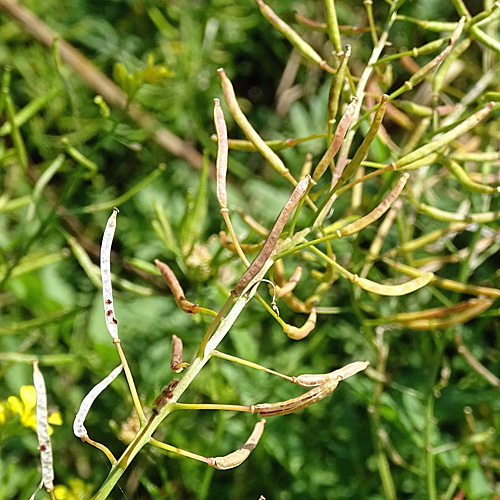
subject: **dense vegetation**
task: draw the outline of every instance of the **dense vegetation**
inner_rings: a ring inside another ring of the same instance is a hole
[[[326,399],[288,415],[269,418],[259,444],[242,466],[227,471],[146,445],[129,464],[108,498],[153,499],[169,498],[366,499],[488,499],[500,495],[499,312],[500,276],[497,270],[499,239],[500,49],[498,4],[457,0],[416,2],[279,1],[268,4],[300,36],[289,41],[266,18],[263,3],[219,0],[187,2],[50,0],[22,4],[59,35],[53,42],[31,18],[22,22],[7,0],[0,0],[0,66],[2,79],[0,141],[0,499],[28,499],[40,481],[40,456],[35,424],[32,361],[37,359],[47,387],[57,499],[90,498],[111,481],[107,456],[73,436],[72,423],[83,397],[121,362],[104,321],[99,260],[101,238],[114,206],[120,208],[111,258],[115,308],[122,345],[148,420],[157,397],[172,378],[194,375],[181,403],[246,405],[287,400],[307,391],[271,375],[214,356],[198,375],[193,370],[204,334],[245,271],[220,213],[221,199],[215,180],[214,98],[220,98],[230,138],[227,182],[229,214],[242,247],[253,261],[297,180],[310,173],[314,180],[284,230],[283,237],[302,234],[270,256],[282,257],[265,276],[281,290],[299,265],[303,272],[294,289],[276,299],[280,317],[270,307],[274,288],[258,287],[266,307],[255,298],[247,303],[218,350],[286,374],[325,373],[359,360],[370,360],[370,368],[346,380]],[[205,457],[223,456],[244,444],[258,418],[239,411],[167,410],[155,438]],[[140,424],[126,379],[122,374],[94,403],[85,423],[90,436],[120,458]],[[153,260],[166,262],[182,284],[186,298],[204,308],[198,315],[181,311]],[[184,360],[195,363],[179,376],[170,371],[172,334],[184,342]],[[277,154],[278,161],[240,124],[228,85],[229,80],[249,123]],[[300,341],[289,326],[314,328]],[[340,150],[333,158],[323,155],[337,139]],[[336,203],[321,215],[329,195]]]

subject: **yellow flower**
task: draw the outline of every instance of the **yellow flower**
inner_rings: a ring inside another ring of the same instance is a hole
[[[36,392],[34,386],[22,386],[20,390],[20,398],[11,395],[7,400],[9,407],[15,414],[19,414],[21,423],[25,427],[29,427],[36,431]],[[48,419],[48,423],[55,425],[62,425],[62,420],[59,410],[50,415]],[[49,425],[49,433],[52,434],[53,430]]]
[[[54,494],[58,500],[82,500],[90,498],[92,495],[92,487],[87,485],[80,479],[71,479],[67,481],[70,487],[71,488],[61,485],[57,485],[54,490]]]
[[[10,408],[10,407],[6,401],[0,401],[0,425],[3,425],[13,417],[12,412]]]

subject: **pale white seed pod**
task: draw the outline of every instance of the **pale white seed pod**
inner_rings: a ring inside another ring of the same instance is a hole
[[[39,491],[40,491],[43,485],[43,481],[42,479],[40,483],[33,493],[29,500],[35,500],[35,497],[38,492]]]
[[[304,387],[312,387],[321,385],[330,380],[336,379],[340,377],[341,380],[348,378],[365,369],[370,364],[369,361],[356,361],[332,372],[324,374],[304,374],[297,377],[292,377],[294,383]]]
[[[43,486],[49,491],[54,488],[53,483],[54,478],[52,448],[49,433],[48,418],[46,389],[44,379],[42,374],[38,367],[38,361],[33,361],[33,382],[36,393],[36,422],[40,453],[42,478]]]
[[[118,339],[118,331],[117,322],[114,311],[110,263],[111,259],[111,251],[112,243],[116,227],[116,218],[118,213],[118,209],[114,208],[112,213],[107,222],[103,237],[101,246],[100,263],[101,275],[103,291],[103,295],[105,318],[107,328],[113,339]]]
[[[249,438],[243,446],[234,452],[222,457],[216,457],[211,459],[213,467],[220,470],[227,470],[239,466],[242,462],[246,460],[255,447],[256,447],[263,432],[266,421],[263,419],[257,422]]]
[[[75,417],[73,425],[73,430],[76,437],[81,438],[84,436],[88,435],[84,423],[86,417],[94,401],[104,389],[110,385],[113,380],[117,377],[124,367],[120,365],[112,371],[108,376],[99,383],[85,396]]]

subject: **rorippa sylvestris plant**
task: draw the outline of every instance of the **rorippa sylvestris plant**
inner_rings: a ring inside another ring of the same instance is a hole
[[[366,371],[374,381],[369,413],[382,487],[387,498],[397,498],[389,460],[398,463],[398,456],[384,430],[382,402],[387,382],[388,332],[400,328],[432,331],[438,353],[454,343],[472,370],[497,388],[500,380],[469,351],[461,336],[461,325],[486,312],[500,295],[500,290],[485,283],[471,283],[469,277],[500,247],[493,226],[499,217],[497,176],[489,170],[500,161],[497,108],[499,43],[488,27],[498,19],[500,8],[497,3],[473,17],[461,2],[454,2],[458,17],[455,22],[420,21],[397,14],[402,2],[390,2],[385,25],[376,27],[370,2],[364,3],[374,50],[364,68],[350,66],[351,49],[342,43],[343,33],[356,33],[356,28],[339,26],[333,0],[325,0],[326,25],[297,15],[303,33],[309,29],[326,33],[334,52],[321,54],[261,0],[256,0],[263,17],[292,44],[310,65],[315,65],[331,79],[324,135],[327,149],[317,161],[307,154],[301,169],[288,168],[276,151],[318,138],[313,136],[281,141],[264,141],[240,109],[234,87],[222,68],[219,72],[226,107],[247,139],[229,139],[220,100],[214,99],[214,119],[217,145],[216,176],[217,199],[227,231],[220,234],[221,245],[235,253],[246,268],[218,312],[188,300],[170,267],[157,259],[156,265],[165,278],[177,305],[188,314],[207,314],[214,317],[191,362],[183,361],[181,339],[173,335],[171,369],[184,375],[172,380],[146,410],[140,399],[118,335],[118,317],[113,304],[110,257],[118,210],[114,210],[105,229],[101,250],[101,268],[105,321],[122,363],[86,396],[74,421],[74,435],[103,451],[111,463],[111,471],[94,498],[105,499],[143,446],[152,445],[222,470],[238,466],[250,455],[264,431],[266,419],[305,410],[330,395],[343,380],[368,368],[369,361],[359,359],[329,373],[285,375],[253,362],[221,352],[218,347],[251,298],[257,298],[292,341],[307,340],[321,316],[329,310],[320,303],[342,286],[339,277],[347,282],[352,303],[369,346],[373,349],[372,368]],[[231,220],[226,185],[228,154],[233,149],[258,152],[290,185],[290,196],[270,229],[257,224],[250,214],[241,215],[257,242],[240,242]],[[180,398],[212,357],[261,370],[305,388],[303,392],[289,400],[246,405],[181,403]],[[203,409],[255,413],[255,427],[243,447],[223,457],[205,457],[156,440],[152,434],[171,412]],[[106,446],[91,439],[83,423],[92,403],[123,370],[141,426],[121,456],[116,458]],[[430,392],[422,398],[426,406],[425,463],[423,467],[429,498],[437,498],[438,491],[435,470],[437,452],[433,447],[433,402],[448,379],[437,370]],[[412,23],[441,35],[434,42],[400,53],[388,46],[396,24]],[[40,433],[43,484],[54,498],[54,481],[47,429],[43,386],[35,364],[35,385],[38,389],[40,419],[37,427]],[[471,47],[483,51],[483,75],[467,89],[452,86]],[[442,306],[415,311],[405,302],[384,302],[383,297],[402,297],[428,286]],[[305,315],[303,325],[288,324],[280,315],[280,304]],[[409,75],[401,86],[390,81],[391,65],[402,62]],[[299,298],[301,276],[306,271],[317,283],[307,299]],[[471,245],[460,250],[452,247],[455,236],[473,234]],[[450,478],[444,498],[451,498],[460,485],[461,478]],[[364,231],[376,226],[376,233],[367,249],[360,245]],[[393,140],[388,125],[395,123],[406,131]],[[262,281],[270,288],[272,301],[257,293]],[[351,250],[350,261],[335,250],[340,243]],[[294,269],[286,269],[288,256],[303,261]],[[452,278],[445,265],[457,263],[459,271]],[[431,56],[425,64],[419,65],[419,56]],[[366,204],[365,193],[377,189]]]

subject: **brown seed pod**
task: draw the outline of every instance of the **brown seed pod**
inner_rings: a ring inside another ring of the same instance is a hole
[[[183,344],[181,339],[174,334],[172,337],[172,350],[171,365],[170,363],[171,368],[174,372],[179,373],[185,368],[190,365],[182,361],[183,353]]]
[[[284,227],[298,203],[307,190],[311,177],[307,176],[296,185],[289,199],[278,216],[274,224],[265,241],[261,251],[240,279],[233,290],[233,294],[237,296],[241,294],[252,280],[259,272],[271,256],[277,244]]]

